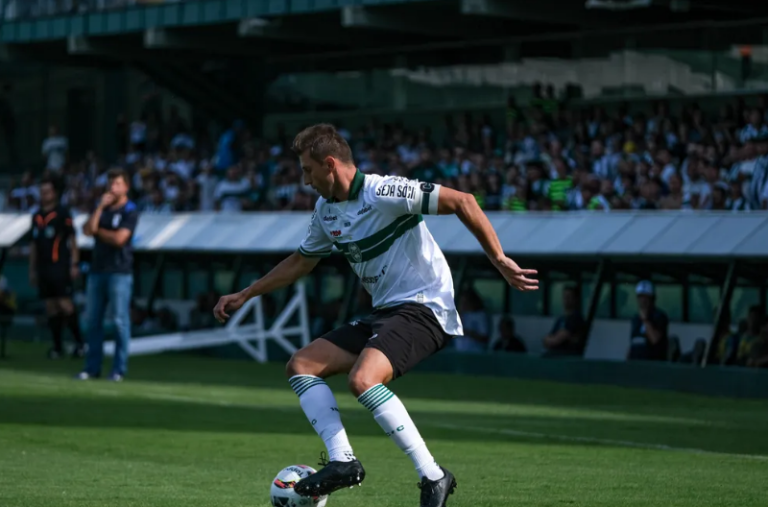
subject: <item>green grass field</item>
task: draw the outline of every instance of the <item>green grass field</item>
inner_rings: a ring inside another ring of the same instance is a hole
[[[315,465],[323,445],[310,427],[285,379],[282,366],[174,355],[133,359],[129,381],[118,385],[103,381],[77,382],[67,377],[79,370],[80,362],[42,360],[43,348],[11,343],[12,358],[0,363],[0,506],[5,507],[208,507],[268,506],[269,483],[279,468],[296,463]],[[405,402],[437,460],[455,473],[460,485],[449,506],[719,506],[767,506],[765,482],[768,477],[768,402],[736,401],[658,392],[501,379],[413,374],[390,385]],[[352,443],[369,474],[363,486],[331,496],[328,507],[418,506],[417,477],[409,460],[385,437],[368,412],[348,394],[342,378],[332,382]]]

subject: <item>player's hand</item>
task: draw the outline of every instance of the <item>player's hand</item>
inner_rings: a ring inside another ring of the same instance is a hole
[[[538,290],[539,286],[539,282],[535,277],[537,270],[529,269],[522,269],[511,259],[505,257],[493,263],[507,282],[516,289],[522,291],[529,291]]]
[[[111,206],[116,200],[116,199],[115,195],[110,192],[106,192],[108,193],[103,194],[100,200],[99,205],[101,208],[105,208]]]
[[[70,276],[72,280],[77,280],[75,279],[79,278],[80,272],[78,265],[74,265],[70,267]]]
[[[230,318],[229,314],[238,310],[242,307],[246,300],[243,294],[239,293],[222,296],[219,300],[213,311],[215,318],[221,323],[225,323]]]

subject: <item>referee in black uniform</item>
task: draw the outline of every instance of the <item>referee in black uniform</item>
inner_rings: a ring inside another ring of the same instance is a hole
[[[33,215],[32,234],[33,238],[30,254],[30,284],[38,287],[40,296],[45,301],[48,323],[52,336],[53,344],[48,354],[49,358],[54,359],[61,357],[64,352],[62,338],[64,327],[69,327],[75,340],[74,357],[81,357],[85,354],[78,317],[72,300],[73,282],[78,276],[79,250],[77,246],[70,210],[59,203],[60,186],[52,179],[45,179],[40,186],[41,209]]]

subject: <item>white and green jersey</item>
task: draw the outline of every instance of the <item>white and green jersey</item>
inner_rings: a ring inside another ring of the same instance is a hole
[[[366,289],[371,294],[374,307],[379,308],[411,302],[424,304],[432,310],[445,332],[452,335],[462,335],[462,325],[455,307],[452,276],[445,257],[423,221],[423,214],[436,214],[440,186],[399,177],[383,177],[376,175],[365,175],[358,171],[353,179],[348,200],[341,202],[320,198],[314,210],[306,237],[298,250],[303,256],[318,257],[330,256],[333,246],[342,252]]]

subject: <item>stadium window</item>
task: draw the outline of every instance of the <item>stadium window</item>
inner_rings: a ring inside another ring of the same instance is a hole
[[[149,297],[152,288],[155,271],[155,263],[144,261],[140,262],[140,266],[138,270],[140,281],[138,285],[139,289],[135,294],[135,297],[142,298]]]
[[[221,294],[228,294],[232,292],[232,285],[234,278],[234,272],[230,270],[224,269],[219,269],[218,267],[214,267],[214,290]]]
[[[191,299],[195,299],[201,294],[207,293],[209,291],[208,282],[208,275],[207,271],[196,266],[188,271],[188,278],[189,296]]]
[[[511,298],[513,315],[518,315],[539,316],[543,314],[543,291],[539,290],[540,291],[521,292],[517,291],[513,291]]]
[[[177,266],[168,266],[163,270],[162,277],[162,297],[165,299],[181,299],[184,297],[183,292],[183,270]]]
[[[550,315],[558,317],[564,314],[563,306],[563,292],[564,288],[575,284],[569,282],[564,280],[551,280],[549,284],[550,288],[548,292],[549,302],[549,307]]]
[[[689,305],[689,314],[691,323],[712,323],[714,313],[720,299],[720,287],[717,285],[696,285],[692,284],[690,287]]]
[[[241,273],[238,282],[238,290],[242,289],[249,286],[254,282],[259,279],[262,275],[258,272],[254,271],[246,271]]]
[[[627,282],[623,281],[616,284],[616,305],[617,313],[616,317],[619,319],[631,319],[637,312],[637,306],[635,292],[637,282]]]
[[[480,279],[476,279],[473,284],[474,289],[481,295],[485,304],[485,308],[488,313],[499,313],[503,311],[505,284],[500,280]]]
[[[602,319],[607,319],[611,318],[610,305],[611,307],[611,284],[607,282],[602,285],[602,286],[595,318]],[[582,311],[585,319],[587,316],[594,286],[595,285],[593,281],[583,281],[581,293]]]
[[[656,305],[668,315],[670,322],[683,322],[683,317],[682,303],[683,295],[683,286],[679,284],[655,284],[656,294]]]
[[[732,323],[736,323],[741,319],[746,317],[749,307],[760,304],[760,288],[756,287],[735,287],[730,304]]]
[[[326,275],[322,277],[321,285],[322,291],[320,295],[322,303],[328,303],[342,298],[345,290],[344,283],[345,281],[343,276],[339,275]]]

